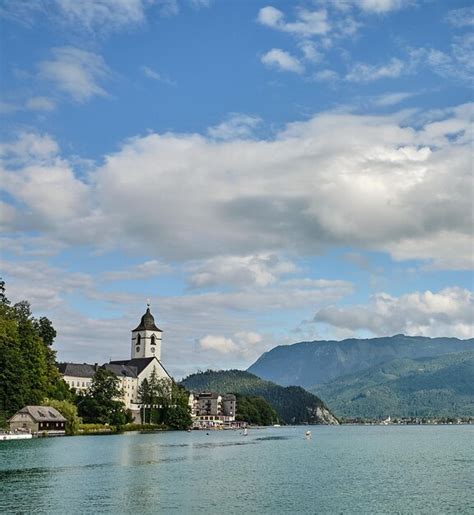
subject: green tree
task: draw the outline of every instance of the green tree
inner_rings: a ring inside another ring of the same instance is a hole
[[[150,390],[148,380],[145,378],[138,387],[137,392],[138,401],[140,404],[140,416],[142,425],[147,423],[147,407],[150,403]]]
[[[138,389],[139,401],[142,405],[141,412],[142,423],[152,423],[163,424],[174,429],[185,429],[191,426],[192,421],[188,402],[189,394],[183,389],[167,378],[159,378],[155,370],[153,370],[148,379],[144,379]]]
[[[118,428],[131,420],[130,414],[126,411],[123,403],[120,399],[123,393],[119,385],[119,380],[116,375],[112,372],[102,368],[99,368],[91,382],[90,388],[84,395],[78,396],[77,402],[79,414],[87,423],[98,423],[114,425]]]
[[[45,398],[42,405],[46,406],[50,406],[58,410],[67,420],[66,425],[66,434],[71,435],[77,434],[81,420],[78,416],[78,412],[77,408],[73,403],[66,400],[61,400],[51,399]]]

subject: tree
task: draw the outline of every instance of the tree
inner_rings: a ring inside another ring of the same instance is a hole
[[[141,417],[142,423],[154,423],[163,424],[174,429],[185,429],[191,426],[192,422],[190,410],[188,403],[189,394],[182,388],[177,385],[171,380],[167,378],[159,378],[154,368],[148,379],[144,379],[140,385],[138,391],[139,401],[142,405],[141,412]]]
[[[145,378],[141,383],[138,388],[137,392],[138,396],[138,400],[141,406],[140,411],[141,423],[146,425],[147,421],[147,408],[150,416],[151,413],[151,409],[146,407],[151,405],[151,399],[150,388],[148,380]]]
[[[119,380],[114,373],[103,368],[99,368],[96,373],[87,392],[83,395],[78,397],[78,402],[77,402],[79,414],[85,422],[107,424],[114,425],[118,428],[131,420],[130,414],[126,411],[123,403],[119,399],[124,395],[119,386]]]
[[[79,428],[79,425],[81,421],[78,416],[78,412],[77,408],[73,403],[66,400],[61,400],[51,399],[45,398],[42,405],[46,406],[50,406],[58,410],[66,419],[66,434],[73,435],[77,433]]]

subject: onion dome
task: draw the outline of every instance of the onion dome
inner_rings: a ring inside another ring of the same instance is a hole
[[[133,331],[133,332],[138,331],[142,331],[146,330],[153,331],[157,331],[162,332],[155,324],[154,318],[150,311],[151,310],[148,306],[146,312],[141,318],[141,320],[139,325]]]

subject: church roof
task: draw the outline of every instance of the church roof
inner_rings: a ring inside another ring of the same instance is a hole
[[[150,357],[146,358],[136,358],[128,360],[112,361],[109,364],[114,365],[126,366],[130,368],[135,368],[136,370],[137,376],[141,374],[144,369],[154,360],[158,361],[160,365],[169,377],[171,377],[160,361],[155,357]]]
[[[150,307],[147,307],[146,313],[141,317],[141,321],[137,328],[134,329],[133,332],[136,331],[150,330],[154,331],[158,331],[162,332],[155,324],[154,318],[150,311]]]
[[[58,366],[60,373],[65,376],[79,377],[90,378],[94,377],[97,368],[93,365],[85,363],[80,364],[78,363],[59,363]]]
[[[138,372],[137,367],[128,365],[123,363],[118,364],[113,362],[109,363],[102,366],[107,370],[113,372],[117,376],[135,378],[138,376]]]

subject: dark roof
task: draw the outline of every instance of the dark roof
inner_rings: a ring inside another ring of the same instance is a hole
[[[222,400],[227,401],[234,401],[236,400],[236,396],[233,394],[226,394],[222,396]]]
[[[113,363],[103,364],[103,368],[112,372],[118,376],[136,378],[138,374],[136,366],[131,366],[123,364],[124,363],[119,364]]]
[[[155,324],[154,318],[150,311],[149,307],[148,307],[145,314],[142,316],[140,324],[132,331],[141,331],[145,330],[158,331],[162,332]]]
[[[219,396],[219,394],[214,392],[202,392],[198,394],[198,398],[201,399],[217,399]]]
[[[157,360],[160,365],[169,377],[171,377],[161,362],[155,357],[151,357],[147,358],[136,358],[128,360],[115,361],[111,361],[110,364],[114,365],[118,365],[131,367],[135,368],[138,376],[153,360]]]
[[[27,413],[37,422],[66,422],[66,419],[62,416],[60,412],[54,408],[49,406],[26,406],[16,413]]]
[[[77,377],[82,377],[91,378],[95,375],[96,371],[96,366],[85,363],[80,364],[76,363],[59,363],[58,366],[59,370],[62,375]]]

